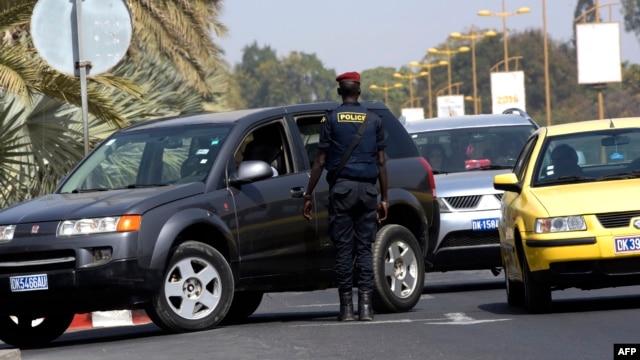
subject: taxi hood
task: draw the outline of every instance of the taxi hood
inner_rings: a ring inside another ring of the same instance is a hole
[[[582,214],[590,214],[628,211],[637,210],[640,202],[640,191],[635,190],[640,184],[640,180],[630,180],[598,182],[532,188],[531,192],[540,202],[544,207],[550,217],[557,216],[564,216]]]

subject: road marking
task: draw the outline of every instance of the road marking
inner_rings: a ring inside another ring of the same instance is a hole
[[[332,307],[339,306],[339,303],[326,303],[324,304],[315,304],[295,305],[290,305],[290,307],[295,308],[306,308],[327,307]],[[425,294],[420,297],[421,300],[426,299],[431,299],[435,298],[431,295]]]
[[[380,321],[376,320],[372,321],[355,321],[339,322],[339,321],[328,323],[314,324],[310,324],[292,325],[292,327],[314,327],[337,326],[362,325],[386,324],[403,323],[410,323],[419,322],[432,321],[445,320],[445,318],[436,318],[432,319],[406,319],[390,320]]]
[[[444,316],[450,321],[444,322],[428,322],[425,324],[442,325],[470,325],[483,323],[503,321],[512,320],[507,318],[505,319],[499,319],[477,320],[468,316],[464,313],[448,313]]]
[[[498,319],[478,320],[468,316],[464,313],[449,313],[444,314],[445,318],[421,319],[407,319],[387,320],[381,321],[377,320],[364,322],[358,321],[338,322],[292,325],[292,327],[316,327],[339,326],[370,325],[379,324],[391,324],[408,323],[423,322],[428,325],[470,325],[493,322],[505,321],[512,320],[508,318]]]

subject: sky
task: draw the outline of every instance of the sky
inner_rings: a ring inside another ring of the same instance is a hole
[[[281,58],[293,51],[315,54],[327,69],[333,69],[338,73],[371,69],[381,66],[399,69],[413,61],[422,61],[428,49],[443,43],[451,32],[469,33],[473,25],[477,29],[492,29],[501,33],[503,29],[502,16],[477,16],[479,10],[488,10],[494,14],[503,12],[502,1],[505,5],[504,12],[511,13],[522,7],[530,7],[531,13],[506,16],[507,34],[532,29],[543,29],[543,0],[302,0],[225,0],[219,20],[229,28],[226,38],[214,40],[224,49],[226,61],[233,65],[241,62],[243,48],[255,42],[261,47],[268,46]],[[548,36],[551,40],[563,42],[569,41],[573,35],[574,11],[577,0],[546,0],[546,19]],[[600,1],[602,20],[620,23],[621,59],[636,64],[640,63],[640,44],[634,34],[625,32],[620,5],[602,8],[610,1]],[[518,55],[509,53],[509,57]]]

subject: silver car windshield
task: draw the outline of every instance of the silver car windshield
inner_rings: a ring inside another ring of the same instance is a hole
[[[205,180],[220,148],[230,130],[229,126],[210,125],[204,126],[186,126],[166,128],[145,128],[117,133],[100,144],[73,172],[64,182],[58,192],[63,193],[82,192],[179,184]]]
[[[534,126],[526,125],[520,126],[505,126],[473,127],[457,129],[451,129],[412,133],[411,136],[418,148],[420,153],[430,164],[435,173],[446,173],[461,172],[480,169],[512,168],[524,144],[528,138],[535,130]]]
[[[640,129],[610,129],[590,132],[583,132],[547,138],[541,150],[541,155],[537,162],[532,186],[549,186],[570,183],[614,180],[640,177]]]

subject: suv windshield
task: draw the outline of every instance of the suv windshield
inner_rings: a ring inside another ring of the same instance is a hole
[[[64,193],[93,191],[178,184],[205,180],[220,147],[230,130],[229,126],[216,126],[210,124],[206,126],[189,126],[165,128],[156,128],[128,131],[115,134],[100,144],[65,181],[59,192]]]
[[[610,129],[588,132],[583,132],[548,138],[542,148],[542,153],[536,166],[534,181],[533,185],[552,185],[581,182],[614,180],[636,178],[640,177],[640,129]]]
[[[434,173],[443,173],[460,172],[477,169],[512,168],[526,140],[535,130],[534,126],[526,125],[520,126],[505,126],[473,127],[411,133],[411,136],[418,148],[420,153],[432,166]]]

